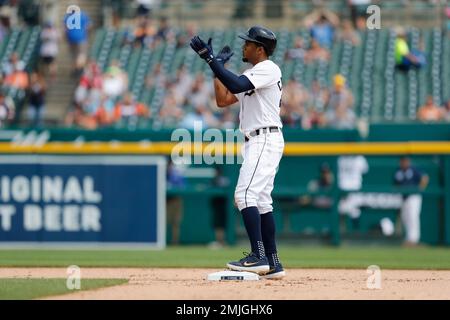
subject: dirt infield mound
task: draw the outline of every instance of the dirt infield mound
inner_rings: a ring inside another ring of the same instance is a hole
[[[368,289],[366,283],[368,275],[365,270],[325,269],[288,269],[286,278],[280,281],[268,280],[240,282],[236,281],[226,281],[218,282],[205,280],[208,273],[220,271],[216,269],[143,268],[82,268],[82,278],[125,278],[130,280],[128,284],[54,297],[50,299],[139,299],[162,300],[207,299],[227,300],[232,299],[254,300],[277,299],[430,299],[450,299],[450,271],[420,270],[381,270],[381,289]],[[66,278],[66,269],[58,268],[2,268],[0,272],[0,278]]]

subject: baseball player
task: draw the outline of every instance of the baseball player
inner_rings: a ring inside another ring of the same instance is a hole
[[[239,35],[245,42],[242,49],[242,61],[251,63],[252,67],[239,76],[227,70],[224,66],[233,54],[227,45],[215,56],[213,52],[210,38],[207,44],[197,36],[191,39],[190,45],[209,65],[215,76],[214,83],[217,106],[226,107],[240,101],[240,129],[245,136],[245,142],[243,146],[243,160],[235,193],[235,202],[243,217],[244,224],[251,244],[251,252],[239,261],[228,262],[227,267],[233,270],[254,272],[270,279],[279,279],[285,276],[285,272],[277,254],[271,193],[274,185],[274,180],[284,147],[284,140],[281,130],[280,109],[282,92],[281,71],[279,67],[269,59],[275,50],[277,41],[274,33],[270,30],[260,26],[255,26],[250,28],[246,34]]]
[[[414,194],[404,195],[403,204],[401,210],[401,218],[405,227],[406,239],[404,245],[407,246],[415,246],[419,244],[420,236],[420,216],[422,204],[422,195],[418,192]],[[429,176],[411,165],[410,159],[403,155],[400,159],[400,166],[396,171],[394,175],[394,181],[395,185],[405,187],[417,187],[421,190],[423,190],[427,187],[429,180]]]

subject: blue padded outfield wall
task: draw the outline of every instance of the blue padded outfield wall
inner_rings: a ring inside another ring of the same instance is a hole
[[[0,242],[80,243],[141,244],[149,246],[164,247],[165,243],[165,159],[160,157],[142,156],[87,156],[5,155],[0,157]]]

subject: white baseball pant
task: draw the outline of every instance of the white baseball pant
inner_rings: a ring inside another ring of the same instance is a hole
[[[401,217],[403,224],[405,228],[406,237],[406,241],[414,243],[418,243],[420,239],[420,216],[422,201],[422,196],[418,194],[410,195],[404,201],[403,205],[401,209]]]
[[[248,141],[244,143],[241,149],[243,160],[240,170],[239,177],[235,191],[235,203],[240,211],[248,207],[256,206],[261,214],[273,211],[271,193],[274,186],[274,180],[284,149],[284,139],[281,131],[275,132],[262,133],[257,136],[251,137]]]

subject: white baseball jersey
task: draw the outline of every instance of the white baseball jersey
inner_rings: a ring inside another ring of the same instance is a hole
[[[263,133],[251,137],[244,144],[242,150],[243,160],[235,192],[235,201],[239,210],[249,207],[257,207],[260,214],[264,214],[273,211],[271,193],[274,186],[274,180],[278,166],[283,154],[284,146],[283,135],[281,131]],[[257,64],[243,73],[254,85],[255,89],[236,95],[240,103],[240,130],[245,134],[260,128],[275,126],[281,128],[280,107],[282,91],[281,80],[281,71],[277,65],[268,59]]]
[[[282,127],[282,123],[280,117],[280,108],[282,92],[281,74],[281,70],[275,63],[270,60],[265,60],[257,64],[243,73],[250,81],[256,89],[237,94],[236,96],[240,103],[240,129],[244,134],[260,128],[273,126]]]
[[[349,191],[353,191],[360,190],[362,186],[363,178],[363,174],[367,173],[369,169],[368,163],[364,156],[342,156],[338,158],[339,180],[339,187],[343,190]]]

